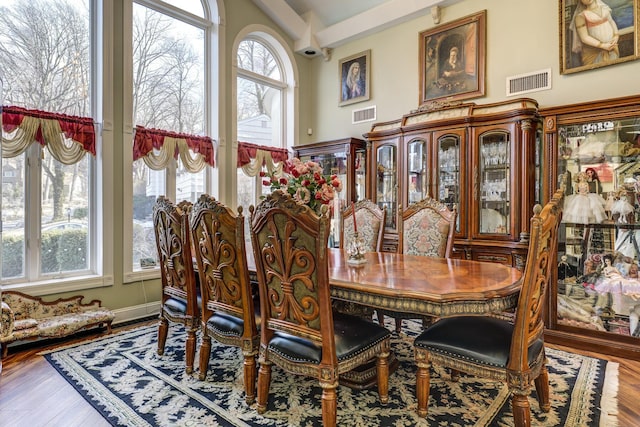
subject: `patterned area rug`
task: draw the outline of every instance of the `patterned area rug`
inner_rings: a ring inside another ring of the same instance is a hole
[[[289,375],[274,366],[267,412],[262,416],[256,413],[255,404],[250,407],[245,404],[242,381],[242,357],[239,349],[213,343],[208,374],[205,381],[199,381],[196,374],[187,377],[184,368],[184,335],[180,326],[171,326],[164,355],[157,356],[157,327],[145,326],[92,341],[75,345],[45,354],[46,359],[114,426],[321,426],[320,389],[316,380]],[[415,369],[413,361],[412,339],[418,328],[417,322],[404,320],[402,335],[393,337],[392,347],[399,361],[398,370],[390,377],[389,404],[381,407],[375,390],[359,391],[340,386],[338,393],[338,426],[512,426],[513,422],[506,385],[462,375],[459,382],[451,382],[447,374],[437,370],[432,376],[428,419],[418,418],[415,413]],[[570,353],[548,349],[551,407],[550,413],[540,413],[534,391],[530,399],[533,426],[616,426],[618,364]]]

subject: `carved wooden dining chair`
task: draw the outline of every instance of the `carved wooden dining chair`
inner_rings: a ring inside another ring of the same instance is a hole
[[[195,356],[196,340],[196,333],[199,327],[199,317],[198,294],[193,264],[189,223],[189,216],[192,205],[189,201],[184,201],[177,205],[164,196],[159,196],[153,208],[153,221],[161,275],[162,291],[160,314],[160,321],[158,329],[158,354],[163,355],[170,322],[184,324],[187,334],[185,360],[187,373],[192,374]]]
[[[340,375],[372,360],[376,360],[377,382],[379,397],[382,404],[388,403],[388,391],[390,331],[376,324],[356,316],[333,312],[330,293],[327,248],[331,220],[325,207],[319,216],[306,205],[299,205],[289,195],[278,190],[269,195],[256,207],[250,206],[251,232],[259,289],[262,316],[257,399],[258,414],[266,411],[273,363],[289,373],[317,378],[322,390],[322,418],[324,426],[335,426],[337,417],[336,402]]]
[[[245,246],[244,217],[240,206],[236,216],[232,210],[211,196],[203,194],[194,205],[191,217],[191,229],[201,293],[202,309],[202,340],[199,359],[199,380],[205,380],[207,373],[211,350],[211,338],[221,343],[239,347],[244,357],[244,385],[247,403],[252,404],[255,399],[255,387],[257,368],[256,361],[259,345],[259,337],[256,314],[249,276]]]
[[[386,218],[386,209],[382,209],[377,205],[368,199],[364,199],[346,207],[342,213],[342,225],[340,233],[340,248],[345,248],[353,239],[356,226],[358,231],[359,237],[363,239],[364,245],[367,252],[378,252],[382,250],[382,243]],[[355,227],[353,220],[354,210],[356,221]]]
[[[532,218],[529,246],[514,322],[491,316],[460,316],[441,319],[422,332],[414,341],[415,359],[417,366],[417,385],[418,415],[427,416],[430,382],[430,368],[432,363],[453,369],[455,378],[460,371],[470,374],[506,382],[510,392],[514,423],[517,427],[530,425],[530,405],[528,399],[533,379],[541,410],[546,412],[550,410],[548,376],[543,334],[544,329],[543,310],[552,270],[556,263],[557,237],[558,225],[562,215],[563,190],[559,190],[543,208],[536,204]]]
[[[430,197],[427,197],[420,201],[412,204],[405,209],[401,211],[399,226],[399,238],[398,253],[441,258],[449,258],[453,250],[454,234],[456,226],[457,212],[455,208],[451,210],[444,204]],[[383,324],[385,315],[395,318],[397,334],[401,332],[402,319],[412,319],[419,318],[415,315],[379,310],[377,312],[379,323]]]

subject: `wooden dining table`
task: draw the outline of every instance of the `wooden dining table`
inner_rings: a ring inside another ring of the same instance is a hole
[[[334,299],[370,307],[424,316],[443,317],[458,315],[485,315],[491,313],[500,313],[516,307],[523,273],[515,268],[500,264],[460,259],[448,259],[383,252],[365,253],[365,263],[355,266],[348,264],[348,254],[342,249],[329,248],[327,253],[331,294]],[[376,383],[375,360],[372,361],[340,376],[340,383],[355,389],[365,389],[375,387]],[[390,373],[396,370],[398,362],[392,352],[389,359]]]
[[[357,303],[371,307],[400,312],[441,317],[456,315],[479,315],[501,312],[515,307],[521,285],[522,272],[518,269],[501,264],[460,259],[448,259],[383,252],[365,253],[365,263],[358,266],[348,265],[348,255],[344,250],[329,248],[328,253],[331,294],[334,299]]]

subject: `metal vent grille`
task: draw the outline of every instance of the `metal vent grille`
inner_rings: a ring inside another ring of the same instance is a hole
[[[520,95],[520,94],[551,89],[551,69],[547,69],[539,71],[513,76],[507,78],[506,83],[506,96]]]
[[[352,112],[352,124],[356,124],[364,122],[376,120],[376,106],[367,107],[362,109],[354,110]]]

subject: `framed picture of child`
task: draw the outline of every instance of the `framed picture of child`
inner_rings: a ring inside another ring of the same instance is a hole
[[[419,88],[419,102],[421,106],[430,102],[448,102],[477,97],[485,96],[486,10],[424,31],[419,34],[419,73],[420,77]]]
[[[640,0],[560,0],[560,74],[568,74],[597,68],[638,59],[640,42],[638,17]]]

